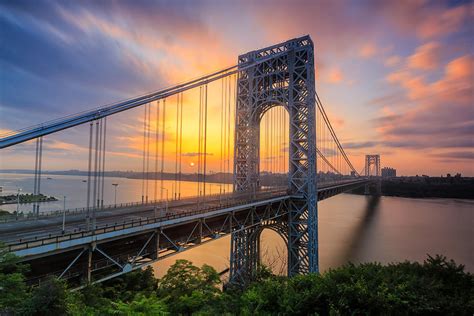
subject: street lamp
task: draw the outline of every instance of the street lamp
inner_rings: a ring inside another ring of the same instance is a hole
[[[161,187],[161,190],[165,190],[166,192],[166,213],[168,210],[168,190],[167,188]]]
[[[16,215],[16,219],[18,219],[19,211],[19,196],[20,192],[22,189],[18,187],[17,190],[17,202]]]
[[[66,233],[65,232],[65,225],[66,209],[66,196],[63,196],[63,209],[62,226],[62,234]]]
[[[117,188],[119,184],[117,183],[112,183],[112,184],[115,188],[114,204],[114,207],[116,207],[116,202],[117,192]]]
[[[221,202],[222,190],[222,184],[214,184],[210,183],[209,186],[210,191],[210,195],[212,195],[212,188],[213,184],[214,186],[218,186],[219,188],[219,202]]]

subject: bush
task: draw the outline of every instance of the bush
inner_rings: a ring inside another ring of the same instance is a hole
[[[424,263],[408,262],[384,265],[378,263],[350,264],[329,271],[321,275],[317,274],[301,275],[290,278],[271,275],[268,269],[261,267],[256,276],[256,280],[245,289],[231,288],[223,292],[220,287],[221,283],[218,273],[210,266],[204,265],[200,268],[185,260],[177,260],[160,281],[155,278],[152,269],[138,270],[100,284],[87,286],[80,291],[70,292],[63,281],[51,279],[34,288],[28,288],[25,284],[23,274],[27,268],[19,264],[14,256],[3,253],[0,259],[0,314],[37,315],[192,315],[310,315],[451,315],[472,315],[474,311],[474,276],[464,271],[464,267],[441,256],[429,257]]]
[[[465,272],[463,266],[457,265],[452,261],[447,261],[445,257],[437,256],[428,258],[423,264],[406,262],[384,266],[377,263],[369,263],[357,265],[349,264],[339,268],[331,270],[322,275],[311,274],[287,278],[277,277],[261,282],[252,284],[241,296],[241,311],[245,314],[273,314],[288,315],[327,314],[402,315],[471,315],[474,311],[474,282],[473,275]]]

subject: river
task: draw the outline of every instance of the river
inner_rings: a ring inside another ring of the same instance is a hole
[[[465,266],[468,271],[474,272],[474,200],[440,199],[421,199],[390,197],[382,197],[377,200],[370,197],[350,194],[342,194],[319,202],[319,238],[320,270],[324,271],[330,268],[339,266],[349,261],[356,262],[376,261],[386,263],[408,260],[424,261],[428,255],[442,254]],[[41,210],[51,210],[62,209],[63,205],[62,197],[66,195],[66,208],[83,207],[87,189],[87,184],[83,182],[84,177],[72,176],[44,175],[41,185],[42,194],[55,196],[61,201],[41,203]],[[184,252],[163,260],[154,265],[157,276],[161,276],[175,260],[181,258],[191,260],[195,265],[210,264],[220,271],[229,266],[229,236],[217,240]],[[118,183],[117,194],[117,203],[141,201],[142,181],[137,179],[113,178],[105,178],[104,198],[105,204],[114,203],[114,187],[111,183]],[[283,272],[286,251],[282,239],[272,231],[266,230],[262,235],[262,255],[264,262],[272,266],[275,272]],[[15,194],[18,186],[26,193],[32,193],[33,175],[13,174],[0,174],[0,184],[3,188],[3,194]],[[182,197],[197,194],[197,184],[193,182],[182,182],[181,187]],[[173,181],[164,181],[162,194],[171,198],[175,186]],[[228,191],[230,187],[217,184],[209,184],[206,189],[208,193],[217,193],[224,190]],[[154,196],[154,181],[149,181],[149,198]],[[11,211],[15,210],[17,205],[1,205],[0,208]],[[20,205],[20,210],[27,212],[31,211],[31,205]]]

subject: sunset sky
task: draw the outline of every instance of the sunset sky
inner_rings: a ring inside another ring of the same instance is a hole
[[[235,64],[239,54],[309,33],[315,44],[316,72],[316,88],[341,141],[357,169],[362,170],[364,154],[382,154],[382,165],[396,168],[399,175],[460,173],[474,176],[474,151],[473,32],[474,4],[469,1],[268,1],[2,1],[0,7],[0,134],[163,88]],[[109,170],[141,170],[142,115],[143,107],[110,119]],[[87,125],[45,139],[45,169],[87,169],[84,160],[88,142]],[[188,172],[195,144],[190,138],[196,133],[197,94],[195,90],[185,95],[185,133],[189,139],[183,148]],[[32,144],[1,151],[0,168],[34,168]],[[210,88],[210,111],[218,111],[220,96],[218,84]],[[212,161],[218,168],[219,148],[211,144]],[[169,154],[174,156],[173,129],[170,124]],[[210,129],[211,135],[219,134],[220,124]],[[175,114],[171,104],[168,120],[172,121]]]

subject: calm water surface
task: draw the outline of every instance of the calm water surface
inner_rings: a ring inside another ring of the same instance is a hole
[[[349,261],[356,262],[378,261],[384,263],[411,260],[423,261],[428,255],[442,254],[466,266],[467,270],[474,272],[474,200],[438,199],[419,199],[388,197],[382,197],[377,201],[370,197],[347,194],[341,194],[319,203],[319,239],[320,267],[322,271],[339,266]],[[182,258],[190,260],[199,265],[207,263],[219,270],[227,268],[229,264],[229,236],[223,238],[168,258],[154,265],[157,275],[161,276],[176,259]],[[41,187],[43,194],[55,196],[60,199],[65,195],[68,208],[83,207],[87,185],[81,181],[86,177],[52,175],[50,180],[43,179]],[[114,195],[113,183],[119,183],[117,203],[141,201],[142,180],[115,178],[105,178],[105,203],[113,203]],[[267,230],[262,235],[262,255],[264,261],[272,266],[276,272],[282,271],[286,251],[282,240],[275,232]],[[4,194],[16,193],[16,187],[21,187],[24,192],[32,192],[33,175],[0,174],[0,184],[4,189]],[[196,195],[197,184],[191,182],[182,182],[182,196]],[[62,209],[62,201],[41,204],[43,210]],[[216,193],[225,188],[217,184],[210,184],[207,188],[207,192]],[[163,186],[168,189],[170,197],[174,191],[174,181],[165,181]],[[149,195],[151,199],[154,194],[154,181],[149,182]],[[1,209],[16,210],[16,205],[3,205]],[[21,205],[20,209],[26,212],[31,210],[31,205]],[[164,197],[167,190],[162,190]]]

